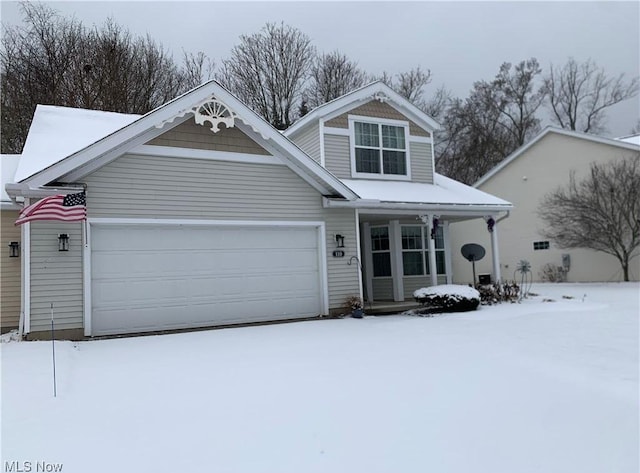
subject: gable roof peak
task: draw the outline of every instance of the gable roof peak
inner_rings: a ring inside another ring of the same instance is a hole
[[[326,120],[372,100],[388,103],[416,123],[428,130],[432,131],[440,128],[439,123],[404,97],[399,94],[381,80],[377,80],[332,100],[315,108],[284,131],[285,136],[289,136],[299,130],[316,121]]]

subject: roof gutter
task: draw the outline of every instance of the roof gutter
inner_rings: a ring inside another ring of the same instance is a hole
[[[415,211],[419,212],[428,211],[451,212],[455,213],[482,212],[486,213],[495,212],[509,212],[514,206],[507,204],[502,205],[478,204],[460,204],[414,203],[392,202],[385,202],[369,199],[360,199],[352,201],[339,200],[323,197],[323,207],[328,208],[355,208],[359,209],[384,210]]]
[[[41,198],[71,191],[75,191],[80,192],[86,189],[86,184],[80,183],[72,183],[66,186],[46,187],[32,187],[28,184],[24,183],[7,183],[5,189],[10,198],[13,203],[22,207],[22,202],[19,198]]]

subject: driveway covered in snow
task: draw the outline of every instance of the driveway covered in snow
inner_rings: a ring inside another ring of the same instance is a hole
[[[51,342],[14,342],[2,343],[2,469],[15,462],[62,464],[64,472],[175,472],[182,471],[299,473],[304,472],[454,472],[458,473],[593,472],[638,472],[638,343],[639,285],[635,284],[537,285],[532,290],[540,295],[519,303],[484,308],[472,313],[442,315],[430,318],[394,316],[322,321],[74,343],[56,342],[58,397],[52,395]]]

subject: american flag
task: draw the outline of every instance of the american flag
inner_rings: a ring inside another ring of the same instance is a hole
[[[74,194],[49,196],[27,207],[21,211],[14,225],[20,225],[31,221],[44,220],[54,220],[72,222],[86,220],[86,194],[84,192]]]

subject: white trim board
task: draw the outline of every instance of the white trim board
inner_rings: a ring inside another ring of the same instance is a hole
[[[139,145],[128,152],[127,154],[136,155],[166,157],[209,160],[237,162],[255,164],[286,165],[282,160],[272,155],[265,155],[242,153],[217,151],[165,146],[149,145]]]

